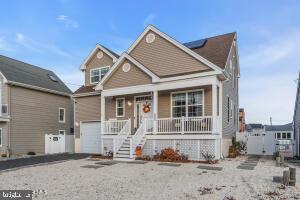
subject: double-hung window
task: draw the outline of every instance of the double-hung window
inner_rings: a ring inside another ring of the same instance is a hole
[[[65,123],[65,108],[59,108],[59,122],[61,123]]]
[[[102,68],[91,69],[90,74],[90,83],[93,84],[97,83],[102,80],[102,79],[109,70],[109,67],[100,67]]]
[[[172,117],[176,118],[184,116],[185,117],[192,117],[203,116],[203,96],[204,98],[203,90],[197,90],[199,91],[195,91],[177,92],[172,94]]]
[[[116,117],[124,117],[125,115],[125,98],[117,98],[116,101]]]

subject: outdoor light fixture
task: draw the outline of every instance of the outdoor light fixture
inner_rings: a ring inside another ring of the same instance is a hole
[[[130,101],[127,102],[128,106],[132,107],[130,106],[132,106],[132,102]]]

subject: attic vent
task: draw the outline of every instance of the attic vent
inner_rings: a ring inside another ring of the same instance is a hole
[[[97,54],[97,58],[100,59],[103,57],[103,52],[101,51],[100,50]]]
[[[54,76],[50,74],[48,74],[49,79],[53,81],[54,82],[58,82],[58,81],[55,76]]]
[[[125,72],[129,72],[131,67],[131,66],[129,63],[125,63],[122,67],[123,71]]]
[[[149,33],[146,37],[146,41],[147,43],[151,43],[154,42],[155,38],[155,35],[153,33]]]

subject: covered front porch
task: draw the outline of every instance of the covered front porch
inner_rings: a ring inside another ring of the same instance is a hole
[[[167,83],[153,84],[146,86],[133,86],[128,88],[103,90],[101,97],[101,132],[105,137],[112,136],[113,140],[114,154],[118,154],[123,149],[130,158],[134,158],[134,151],[137,146],[143,147],[146,142],[148,136],[161,136],[166,139],[171,139],[181,135],[186,139],[192,139],[196,136],[201,136],[201,139],[211,139],[220,138],[222,131],[222,123],[221,116],[222,112],[221,105],[222,89],[218,84],[216,77],[210,79],[203,77],[204,78],[181,84],[174,84]]]

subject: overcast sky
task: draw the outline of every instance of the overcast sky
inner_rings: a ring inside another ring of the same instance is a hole
[[[240,106],[245,108],[247,123],[254,122],[269,123],[269,118],[273,117],[273,122],[278,124],[292,121],[295,99],[297,74],[300,69],[300,1],[253,0],[249,1],[162,1],[116,1],[63,0],[57,1],[35,1],[31,0],[19,1],[9,0],[11,1],[1,1],[0,24],[0,54],[11,57],[52,70],[58,74],[66,83],[73,90],[83,84],[83,75],[79,68],[80,64],[90,51],[98,43],[102,44],[119,53],[127,49],[149,22],[179,41],[184,42],[234,31],[238,33],[238,43],[241,72],[240,87]]]

